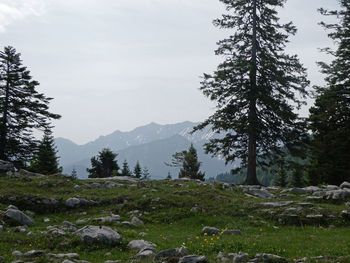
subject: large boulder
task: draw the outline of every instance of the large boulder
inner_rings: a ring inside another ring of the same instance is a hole
[[[345,189],[350,189],[350,183],[348,182],[343,182],[340,186],[340,188]]]
[[[86,226],[76,231],[75,234],[79,236],[83,242],[84,242],[88,244],[100,244],[112,246],[113,245],[119,244],[122,240],[122,238],[120,234],[112,229],[108,227],[102,226]]]
[[[38,173],[30,172],[26,170],[22,169],[19,170],[19,174],[22,178],[22,176],[29,176],[41,178],[45,177],[45,175]]]
[[[345,200],[350,197],[350,189],[341,189],[337,190],[327,191],[325,195],[326,199],[330,200],[341,201]]]
[[[13,222],[14,224],[19,225],[32,225],[35,223],[33,219],[26,215],[21,211],[17,209],[9,208],[8,208],[5,213],[5,216]]]
[[[0,160],[0,172],[5,172],[5,173],[9,171],[14,171],[14,165],[10,162],[2,160]]]

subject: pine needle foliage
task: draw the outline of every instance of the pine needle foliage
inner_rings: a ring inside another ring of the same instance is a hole
[[[92,157],[91,160],[91,167],[93,168],[87,168],[87,172],[89,173],[89,178],[102,178],[111,177],[116,173],[118,173],[119,167],[116,160],[117,154],[116,154],[109,149],[107,148],[106,148],[99,152],[99,153],[97,157]]]
[[[328,16],[333,16],[338,19],[338,23],[332,24],[320,23],[324,28],[330,31],[328,35],[336,44],[336,51],[328,48],[322,50],[334,57],[333,61],[329,64],[322,62],[318,63],[322,73],[326,75],[325,82],[325,86],[321,86],[315,87],[315,105],[310,110],[310,115],[309,119],[310,127],[313,133],[313,139],[311,145],[311,167],[309,173],[310,184],[316,184],[325,183],[338,185],[344,181],[350,181],[350,0],[340,0],[340,10],[330,11],[324,9],[320,9],[321,14]]]
[[[0,159],[9,160],[14,162],[23,167],[26,162],[30,161],[31,157],[39,142],[33,137],[33,131],[39,129],[43,131],[50,127],[50,120],[60,118],[60,115],[49,113],[49,102],[53,99],[44,96],[35,89],[39,86],[39,82],[33,80],[29,70],[22,64],[21,54],[17,52],[15,48],[9,46],[4,48],[0,53]]]
[[[215,54],[223,57],[223,61],[213,74],[204,74],[200,89],[209,99],[217,103],[216,112],[201,124],[194,129],[194,131],[210,126],[214,132],[222,134],[222,138],[212,140],[206,145],[205,152],[225,157],[227,163],[232,162],[237,159],[242,161],[242,166],[247,168],[246,184],[259,184],[256,174],[257,163],[260,167],[268,164],[263,160],[270,160],[281,154],[280,148],[282,144],[291,149],[305,135],[305,125],[294,111],[304,104],[303,100],[307,95],[306,88],[309,84],[306,74],[306,70],[295,55],[289,55],[284,52],[289,36],[295,34],[297,30],[292,23],[280,24],[277,9],[284,6],[285,0],[220,0],[226,7],[228,13],[214,21],[214,26],[232,31],[232,36],[218,42],[218,48]]]

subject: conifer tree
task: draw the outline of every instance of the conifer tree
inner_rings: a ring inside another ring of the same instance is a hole
[[[325,86],[315,87],[316,100],[314,106],[310,110],[310,118],[309,116],[310,127],[313,133],[313,139],[311,145],[311,167],[309,171],[309,175],[310,183],[315,185],[322,183],[334,184],[338,185],[344,181],[350,181],[350,0],[340,0],[341,9],[337,11],[331,11],[320,9],[321,14],[328,16],[334,16],[338,19],[338,23],[332,24],[320,23],[323,27],[331,31],[328,35],[337,45],[336,50],[332,50],[328,48],[323,50],[333,56],[333,61],[329,64],[321,62],[318,63],[321,68],[321,72],[326,75],[325,82]]]
[[[142,169],[139,162],[137,160],[137,162],[134,168],[134,176],[137,178],[141,178],[142,176]]]
[[[43,138],[40,143],[36,152],[31,162],[29,169],[34,172],[50,175],[55,174],[62,172],[62,168],[59,165],[57,154],[57,150],[54,141],[51,130],[47,129],[44,134]]]
[[[278,174],[275,180],[275,184],[276,186],[285,187],[287,186],[287,173],[285,167],[282,165],[279,167]]]
[[[77,179],[78,177],[77,172],[75,168],[74,167],[71,173],[71,177],[74,179]]]
[[[124,160],[122,167],[121,175],[124,176],[132,176],[132,172],[130,170],[129,166],[127,162],[127,160]]]
[[[304,186],[305,182],[304,178],[304,174],[303,171],[302,166],[298,165],[292,171],[290,185],[294,187],[300,187]]]
[[[219,41],[216,55],[223,56],[224,60],[213,74],[205,74],[200,89],[210,99],[217,102],[217,109],[214,114],[193,130],[197,131],[209,125],[214,132],[223,134],[223,138],[213,139],[206,145],[206,152],[225,157],[227,163],[240,159],[243,167],[247,168],[246,184],[259,184],[256,172],[257,163],[261,166],[267,165],[264,160],[269,160],[281,154],[280,147],[284,145],[291,149],[305,135],[305,126],[294,111],[294,106],[299,110],[303,103],[296,93],[305,98],[307,94],[306,89],[309,83],[306,77],[306,71],[295,55],[288,55],[284,51],[289,35],[295,35],[296,29],[292,23],[280,24],[277,9],[284,6],[285,0],[219,0],[225,4],[229,13],[214,21],[214,25],[220,28],[232,30],[232,34],[229,38]]]
[[[112,177],[115,172],[119,170],[119,167],[116,160],[117,154],[113,153],[110,149],[106,148],[99,152],[99,153],[97,157],[92,157],[91,160],[91,169],[87,168],[87,172],[89,173],[89,178],[101,178]]]
[[[205,174],[206,173],[200,172],[200,168],[201,164],[198,160],[197,152],[192,143],[188,151],[184,151],[182,166],[179,173],[179,178],[187,177],[193,179],[195,179],[204,180]]]
[[[21,54],[17,53],[15,49],[9,46],[4,48],[0,53],[0,159],[9,160],[16,162],[23,165],[25,162],[29,161],[38,142],[33,135],[33,130],[37,129],[44,130],[50,127],[50,120],[60,118],[58,114],[53,114],[48,111],[48,106],[51,99],[36,91],[39,82],[33,80],[28,69],[22,65]]]
[[[149,171],[147,167],[144,167],[142,171],[142,179],[145,180],[149,180],[150,179],[150,175]]]

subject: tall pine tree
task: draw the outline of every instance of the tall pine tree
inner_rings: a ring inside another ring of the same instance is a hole
[[[59,167],[57,152],[51,130],[47,129],[44,134],[43,138],[38,147],[38,149],[34,155],[29,168],[31,171],[43,174],[47,174],[49,175],[58,173],[62,172],[62,168]]]
[[[33,80],[29,70],[23,65],[20,56],[13,47],[4,47],[4,50],[0,52],[0,159],[15,161],[19,164],[27,162],[31,158],[33,151],[38,143],[33,136],[33,129],[39,129],[44,130],[50,126],[50,120],[60,118],[58,114],[53,114],[48,111],[48,106],[51,99],[36,91],[39,82]]]
[[[320,62],[318,63],[321,68],[321,72],[326,75],[325,81],[326,85],[322,87],[315,87],[316,98],[315,105],[310,110],[310,127],[313,133],[313,139],[311,145],[311,167],[309,173],[310,179],[310,183],[315,184],[323,183],[338,184],[350,180],[350,0],[340,0],[341,9],[338,11],[331,11],[320,9],[321,14],[328,16],[335,16],[339,22],[335,24],[327,24],[322,22],[321,25],[330,30],[329,37],[334,40],[337,46],[336,50],[326,49],[324,50],[335,58],[330,64]]]
[[[194,129],[194,131],[202,129],[208,125],[216,132],[224,135],[223,138],[211,140],[206,146],[206,151],[211,154],[224,156],[227,163],[240,158],[243,167],[247,167],[246,184],[259,184],[256,173],[257,162],[261,166],[266,165],[265,161],[281,154],[280,146],[284,145],[290,149],[304,134],[305,128],[298,116],[293,110],[301,107],[303,103],[296,93],[305,98],[307,95],[306,88],[309,84],[305,70],[296,56],[287,55],[284,51],[289,35],[296,34],[296,28],[290,23],[280,24],[276,9],[284,6],[285,0],[220,0],[230,13],[214,21],[214,25],[220,28],[232,30],[233,35],[226,39],[219,41],[216,55],[223,56],[224,60],[212,75],[205,74],[200,88],[204,95],[217,102],[217,111],[205,121]]]
[[[130,170],[129,166],[127,162],[127,160],[124,160],[122,167],[121,176],[132,176],[132,172]]]
[[[179,178],[188,177],[192,179],[198,179],[203,181],[205,176],[205,173],[201,172],[200,169],[201,164],[198,160],[197,152],[192,143],[188,151],[184,151],[182,166],[179,173]]]

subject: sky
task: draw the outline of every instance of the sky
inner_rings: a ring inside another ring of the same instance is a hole
[[[23,64],[28,67],[34,79],[40,82],[39,91],[54,99],[50,104],[51,112],[61,114],[62,118],[54,123],[54,137],[63,137],[80,144],[86,143],[100,136],[109,134],[116,130],[126,131],[151,122],[166,124],[184,121],[201,122],[214,112],[216,106],[199,91],[202,74],[212,72],[223,58],[215,56],[216,42],[230,34],[230,30],[221,30],[213,26],[212,20],[221,16],[225,12],[224,5],[217,0],[0,0],[0,47],[13,46],[22,54]],[[318,48],[323,48],[334,44],[327,38],[327,34],[317,23],[326,19],[317,13],[319,7],[338,9],[337,1],[321,0],[289,0],[280,14],[282,22],[293,21],[298,29],[297,35],[292,37],[287,49],[289,54],[297,54],[308,71],[312,85],[322,85],[323,78],[316,65],[316,61],[329,61],[329,57],[319,52]],[[312,103],[311,99],[308,106],[301,111],[301,115],[307,115],[308,108]]]

